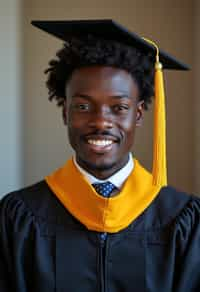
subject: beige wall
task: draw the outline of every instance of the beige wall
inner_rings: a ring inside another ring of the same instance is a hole
[[[196,191],[200,193],[200,186],[198,175],[200,168],[200,137],[198,127],[194,128],[194,122],[199,125],[199,91],[198,70],[200,61],[198,52],[200,47],[199,39],[200,25],[199,21],[200,5],[197,1],[184,0],[166,1],[157,0],[151,1],[142,1],[124,0],[122,5],[122,1],[82,1],[72,0],[64,1],[34,0],[24,1],[24,7],[21,6],[21,0],[1,2],[1,36],[4,36],[1,48],[1,107],[0,124],[1,138],[1,158],[0,167],[1,179],[0,190],[2,194],[18,187],[35,182],[60,165],[72,153],[67,143],[66,130],[63,126],[59,109],[47,101],[47,91],[45,87],[45,78],[43,71],[47,66],[49,60],[61,46],[61,42],[30,26],[31,19],[108,18],[114,18],[134,31],[158,41],[163,48],[192,65],[195,58],[195,70],[189,73],[181,72],[166,72],[167,98],[168,150],[169,182],[188,191]],[[145,116],[143,128],[138,131],[137,140],[134,151],[146,167],[150,168],[151,164],[152,140],[152,119],[150,110]],[[20,86],[24,83],[24,96]],[[21,36],[21,32],[24,32],[24,44]],[[23,175],[25,182],[20,181]],[[22,95],[25,99],[22,104]],[[24,62],[24,66],[22,75],[22,66]],[[23,119],[26,122],[22,125]]]
[[[72,153],[67,143],[66,130],[62,124],[60,111],[52,104],[47,101],[47,91],[45,87],[45,78],[43,71],[47,66],[48,61],[55,55],[56,50],[60,48],[61,42],[30,26],[31,19],[64,19],[87,18],[113,18],[125,25],[132,30],[160,42],[160,46],[172,54],[192,65],[193,45],[193,6],[191,0],[163,0],[141,1],[126,0],[122,1],[110,0],[99,1],[79,0],[58,1],[50,0],[32,0],[25,1],[25,74],[26,78],[25,85],[25,143],[25,184],[29,184],[38,180],[64,162]],[[194,133],[192,120],[194,108],[190,101],[193,96],[192,73],[178,72],[166,73],[167,96],[168,152],[169,178],[170,183],[188,191],[194,191],[194,175],[192,167],[194,161],[193,152]],[[143,126],[137,134],[138,138],[134,152],[149,169],[151,165],[152,141],[152,120],[150,111],[146,115]]]
[[[22,15],[22,11],[21,0],[9,0],[5,1],[0,1],[0,34],[1,38],[0,53],[0,99],[1,103],[0,110],[0,197],[8,192],[21,187],[22,185],[22,134],[23,130],[21,117],[22,117],[22,62],[21,54],[22,50],[22,27],[21,23]]]

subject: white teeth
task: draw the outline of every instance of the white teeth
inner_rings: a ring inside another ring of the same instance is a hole
[[[95,140],[89,139],[88,142],[90,144],[100,146],[105,146],[110,145],[114,142],[111,140]]]

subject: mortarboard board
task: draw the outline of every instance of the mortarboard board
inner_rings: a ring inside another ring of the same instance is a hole
[[[80,20],[58,21],[32,21],[32,25],[62,40],[67,42],[72,37],[81,37],[89,35],[92,35],[98,38],[115,41],[136,48],[145,55],[151,55],[155,57],[155,98],[154,121],[154,131],[153,164],[153,168],[152,172],[153,176],[152,184],[163,186],[167,184],[166,148],[166,129],[165,106],[165,102],[164,85],[162,71],[162,66],[164,69],[183,70],[189,70],[188,66],[162,50],[160,50],[156,44],[150,40],[141,37],[134,33],[129,31],[125,27],[110,19],[104,19],[102,20]]]
[[[68,41],[70,37],[78,37],[90,34],[103,39],[116,41],[130,46],[136,47],[137,49],[145,54],[152,53],[150,54],[155,55],[155,47],[136,34],[130,31],[123,26],[116,22],[110,19],[106,19],[102,20],[80,20],[58,21],[32,21],[31,23],[38,28],[64,41]],[[179,61],[172,56],[165,52],[159,49],[160,60],[162,64],[164,69],[187,70],[190,68],[187,65]]]

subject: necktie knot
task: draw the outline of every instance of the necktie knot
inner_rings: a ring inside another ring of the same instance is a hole
[[[101,183],[95,183],[91,185],[95,188],[96,192],[104,197],[109,197],[112,192],[117,189],[115,186],[115,185],[108,181],[109,182]]]

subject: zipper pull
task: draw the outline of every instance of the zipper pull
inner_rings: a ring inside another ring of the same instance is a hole
[[[105,242],[107,238],[107,232],[104,232],[100,234],[101,245],[104,246]]]

